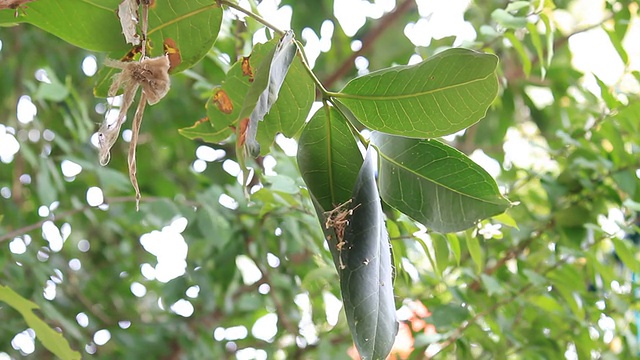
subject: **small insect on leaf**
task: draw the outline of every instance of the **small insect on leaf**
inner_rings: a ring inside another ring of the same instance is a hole
[[[137,32],[137,25],[139,21],[138,6],[138,2],[135,0],[124,0],[118,5],[117,15],[120,21],[123,33],[125,37],[126,42],[135,45],[139,45],[141,41],[140,37]]]
[[[249,78],[249,82],[253,82],[254,80],[254,76],[250,63],[250,56],[246,56],[248,57],[243,57],[241,65],[242,71],[244,76],[248,76]]]
[[[14,16],[18,18],[20,10],[22,10],[23,14],[27,15],[26,14],[25,10],[26,6],[22,6],[26,3],[34,1],[35,0],[0,0],[0,10],[7,9],[14,9],[15,11]]]
[[[337,206],[332,210],[325,213],[325,229],[333,228],[335,232],[337,239],[336,238],[337,243],[336,247],[339,252],[339,266],[341,270],[346,268],[343,258],[343,250],[348,250],[350,246],[344,239],[345,231],[346,228],[349,224],[349,220],[355,209],[359,207],[359,204],[352,208],[350,206],[352,198],[344,203]]]
[[[226,114],[231,114],[233,111],[233,104],[227,93],[221,89],[216,89],[212,97],[212,102],[216,104],[217,108],[222,112]]]

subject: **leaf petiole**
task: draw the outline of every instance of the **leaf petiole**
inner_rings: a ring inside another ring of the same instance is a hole
[[[243,8],[237,4],[227,0],[217,0],[218,5],[225,5],[238,11],[252,18],[261,23],[275,32],[281,36],[285,34],[285,32],[269,22],[263,18],[261,16]]]

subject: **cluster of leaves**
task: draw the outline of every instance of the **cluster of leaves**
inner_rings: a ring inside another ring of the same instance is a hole
[[[349,81],[340,92],[327,91],[308,66],[301,44],[293,41],[295,55],[277,76],[273,69],[281,34],[263,44],[248,46],[260,23],[248,18],[246,26],[223,22],[223,8],[209,2],[155,1],[150,11],[150,56],[162,55],[167,38],[183,58],[174,76],[169,97],[152,109],[146,131],[152,139],[141,148],[139,169],[143,193],[150,194],[138,213],[133,212],[127,198],[107,198],[108,214],[83,206],[85,188],[98,184],[107,194],[129,191],[121,158],[112,162],[113,169],[98,167],[94,150],[84,145],[99,120],[87,110],[91,100],[76,83],[57,81],[55,74],[70,74],[67,52],[50,51],[49,83],[29,84],[44,120],[48,114],[59,122],[34,122],[30,130],[54,129],[55,141],[22,145],[19,159],[0,181],[16,183],[22,174],[34,173],[32,186],[14,186],[10,199],[2,199],[4,241],[17,237],[28,244],[32,237],[10,231],[32,224],[45,224],[35,211],[43,205],[74,228],[62,252],[30,247],[23,254],[1,254],[7,282],[16,292],[36,300],[48,320],[64,330],[76,347],[84,346],[94,331],[109,327],[117,345],[98,350],[120,358],[183,354],[195,357],[221,357],[241,349],[263,349],[270,355],[295,357],[313,353],[339,357],[351,343],[342,335],[349,328],[362,358],[384,358],[391,350],[397,329],[396,308],[418,298],[431,312],[421,317],[435,326],[436,334],[413,330],[415,354],[451,351],[461,358],[514,355],[559,357],[572,348],[583,358],[593,352],[631,357],[636,329],[628,316],[633,299],[628,272],[640,270],[632,245],[603,231],[596,220],[612,208],[621,209],[630,227],[638,209],[637,116],[632,94],[617,94],[599,80],[600,94],[594,95],[578,84],[582,75],[571,67],[570,54],[553,25],[551,1],[521,1],[468,10],[468,19],[480,30],[479,43],[468,46],[501,55],[503,86],[498,87],[497,56],[464,49],[418,49],[428,59],[416,65],[387,68]],[[75,46],[123,59],[130,53],[113,12],[120,1],[63,5],[35,0],[16,18],[13,10],[0,11],[0,23],[29,22]],[[141,277],[139,265],[155,261],[134,241],[141,233],[164,227],[179,215],[190,223],[183,235],[190,245],[186,275],[164,284]],[[514,163],[503,171],[498,181],[520,205],[510,211],[519,226],[502,229],[499,242],[484,230],[502,224],[515,225],[508,215],[478,222],[503,212],[509,205],[490,175],[460,151],[470,152],[477,146],[498,160],[506,161],[502,145],[508,130],[543,146],[550,167],[527,167]],[[225,158],[253,168],[255,191],[247,202],[240,184],[222,171],[222,161],[211,162],[203,174],[185,172],[197,143],[175,137],[177,128],[183,136],[226,150]],[[248,336],[211,349],[211,329],[251,325],[268,312],[278,315],[278,332],[270,342]],[[259,112],[256,136],[261,155],[247,160],[241,145],[247,141],[243,119],[253,117],[272,77],[283,81],[275,99]],[[150,304],[174,304],[195,284],[201,289],[193,318],[181,321]],[[302,294],[309,298],[318,339],[306,344],[287,342],[287,335],[302,336],[303,311],[287,305]],[[617,25],[608,35],[624,62],[630,61],[621,45],[633,7],[623,1],[609,6]],[[326,293],[342,296],[347,319],[333,328],[322,315]],[[38,295],[54,268],[69,278],[60,282],[54,303]],[[556,102],[540,107],[528,92],[537,79],[543,79]],[[274,142],[276,133],[299,139],[296,160],[284,155]],[[261,273],[258,282],[244,281],[236,265],[237,258],[250,261]],[[78,179],[62,179],[56,164],[70,159],[84,168]],[[95,94],[105,96],[113,70],[105,67],[98,72]],[[140,299],[130,296],[129,285],[142,282],[150,292]],[[88,330],[70,321],[81,311],[92,318]],[[16,305],[17,294],[6,290],[4,300],[27,313],[32,304]],[[266,158],[276,158],[276,175],[260,174]],[[470,127],[453,145],[436,139]],[[222,195],[233,197],[237,207],[232,211],[217,203]],[[228,69],[220,60],[220,52],[240,59]],[[94,237],[89,253],[78,252],[76,244]],[[82,259],[82,272],[72,271],[66,263],[72,258]],[[321,108],[306,121],[318,91]],[[21,319],[10,316],[6,328],[15,331]],[[5,88],[6,99],[15,99],[19,89]],[[414,238],[419,229],[414,219],[431,231]],[[79,20],[70,28],[64,19],[72,15]],[[119,325],[122,320],[133,321],[129,330]],[[333,264],[340,278],[339,286],[329,265]],[[607,319],[613,319],[617,330],[612,334]],[[102,297],[107,288],[114,296],[108,300]],[[281,265],[264,264],[275,257]],[[398,277],[391,292],[394,267]],[[37,40],[44,35],[24,32]],[[207,97],[204,110],[198,97]],[[451,46],[446,38],[437,45]],[[69,212],[56,213],[57,205]]]

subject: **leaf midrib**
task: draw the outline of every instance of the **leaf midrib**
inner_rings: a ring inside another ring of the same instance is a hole
[[[490,72],[487,76],[469,81],[459,83],[425,91],[408,94],[388,96],[389,95],[364,95],[350,94],[341,92],[335,93],[331,93],[330,95],[337,98],[349,99],[364,100],[375,100],[386,101],[399,100],[409,98],[418,97],[426,95],[434,94],[439,92],[457,88],[458,87],[469,85],[478,82],[484,81],[495,75],[495,72]]]
[[[496,205],[500,205],[500,202],[496,202],[481,198],[471,195],[463,193],[457,190],[436,181],[406,167],[385,154],[379,147],[380,146],[373,145],[378,151],[381,157],[397,167],[415,175],[420,178],[424,179],[433,184],[441,187],[462,196],[479,201],[484,203]]]

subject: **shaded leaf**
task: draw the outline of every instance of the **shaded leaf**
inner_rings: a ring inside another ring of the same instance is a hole
[[[24,298],[7,286],[0,285],[0,300],[6,303],[21,314],[28,326],[34,330],[37,337],[47,349],[60,358],[64,360],[70,360],[81,359],[81,354],[71,349],[66,339],[59,333],[51,328],[32,311],[39,309],[38,305]]]
[[[486,115],[487,109],[497,94],[498,84],[495,72],[497,61],[496,56],[459,48],[444,51],[419,64],[407,66],[398,66],[374,72],[350,81],[340,93],[333,94],[339,101],[350,109],[360,122],[372,129],[392,134],[413,137],[438,137],[457,132],[473,124]]]
[[[389,204],[435,231],[444,232],[451,232],[463,230],[472,226],[480,220],[503,212],[511,204],[501,194],[494,180],[484,169],[457,150],[437,140],[421,140],[405,138],[376,132],[372,136],[372,143],[378,148],[380,157],[380,172],[379,181],[382,198]]]
[[[390,246],[375,177],[374,153],[370,149],[360,170],[353,193],[352,214],[346,229],[344,239],[345,245],[340,255],[344,258],[345,268],[340,271],[341,287],[347,320],[357,348],[362,359],[386,359],[392,347],[398,330],[393,291],[393,275]]]
[[[324,211],[328,211],[350,199],[352,190],[360,167],[362,163],[362,157],[354,138],[344,119],[334,107],[324,107],[316,112],[304,129],[298,143],[297,161],[302,176],[310,191],[314,196]]]
[[[286,76],[297,52],[297,48],[292,31],[287,31],[279,41],[275,48],[263,59],[251,84],[245,98],[239,114],[239,119],[249,118],[245,142],[245,148],[250,156],[257,157],[260,153],[260,146],[256,139],[258,124],[270,110],[277,98]],[[244,58],[240,66],[245,76],[247,74]]]

